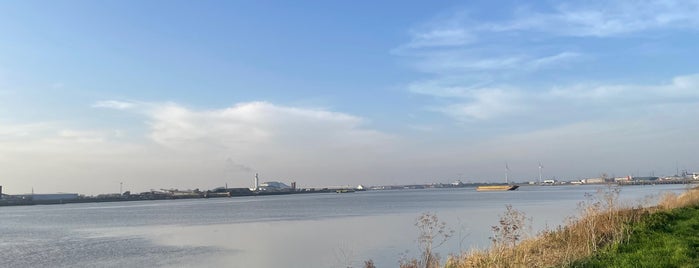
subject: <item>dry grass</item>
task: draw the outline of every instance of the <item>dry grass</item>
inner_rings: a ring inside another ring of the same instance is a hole
[[[667,209],[665,210],[676,208],[689,206],[697,203],[699,199],[699,186],[692,188],[688,189],[684,194],[678,195],[674,193],[668,193],[664,195],[658,205],[659,209]]]
[[[473,250],[458,256],[452,256],[447,262],[446,267],[451,268],[474,267],[568,267],[575,261],[590,256],[605,246],[622,241],[630,236],[629,224],[638,222],[642,216],[653,212],[687,206],[699,203],[699,188],[690,189],[682,195],[670,194],[663,196],[657,207],[649,208],[624,206],[618,202],[619,188],[609,187],[587,197],[587,201],[580,203],[580,216],[568,219],[565,225],[551,230],[545,230],[535,237],[519,241],[523,236],[519,233],[515,235],[498,233],[504,230],[522,230],[524,226],[526,217],[520,212],[508,207],[508,211],[502,216],[498,226],[494,226],[493,246],[486,250]]]
[[[409,258],[406,256],[399,261],[399,268],[436,268],[440,267],[440,259],[439,255],[433,251],[443,245],[453,234],[455,232],[451,229],[447,228],[446,223],[439,220],[436,214],[429,213],[425,213],[418,217],[415,224],[419,231],[419,235],[417,240],[421,255],[419,259]]]

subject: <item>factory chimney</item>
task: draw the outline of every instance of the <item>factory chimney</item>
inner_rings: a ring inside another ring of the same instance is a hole
[[[256,191],[258,190],[259,184],[259,180],[258,173],[255,174],[254,185],[254,189],[252,190]]]

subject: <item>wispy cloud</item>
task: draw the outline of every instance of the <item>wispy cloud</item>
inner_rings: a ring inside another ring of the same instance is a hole
[[[678,76],[673,78],[668,82],[655,85],[640,85],[618,84],[607,85],[601,84],[590,84],[574,85],[566,87],[556,87],[547,92],[548,96],[555,98],[593,102],[631,103],[636,104],[640,104],[640,102],[661,104],[680,101],[693,102],[699,101],[699,74],[689,74],[691,75]]]
[[[576,52],[565,51],[560,53],[552,55],[544,56],[534,59],[528,62],[528,66],[531,70],[535,70],[539,69],[544,68],[556,67],[568,62],[572,62],[580,59],[585,56],[581,54]]]
[[[437,29],[431,29],[427,31],[416,31],[412,33],[412,40],[395,51],[398,52],[403,49],[417,49],[428,48],[443,47],[460,46],[468,44],[475,41],[475,36],[465,29],[461,28],[441,28]]]
[[[538,10],[525,6],[511,8],[510,18],[498,20],[486,19],[476,20],[472,18],[473,14],[469,12],[458,11],[449,16],[442,16],[424,23],[411,32],[413,37],[410,44],[418,40],[424,44],[438,44],[463,45],[471,43],[476,40],[483,41],[490,40],[484,36],[495,34],[526,32],[530,34],[538,33],[561,36],[588,37],[610,37],[653,30],[665,30],[669,29],[684,30],[696,30],[699,26],[699,19],[696,15],[699,10],[699,4],[695,1],[676,0],[658,1],[640,1],[623,0],[619,1],[590,1],[570,2],[552,5],[543,10]],[[467,40],[471,42],[439,42],[445,38],[449,40]]]
[[[422,72],[439,75],[445,75],[466,74],[471,75],[490,74],[491,77],[501,77],[505,75],[517,73],[528,73],[544,69],[557,67],[580,60],[585,56],[580,53],[571,51],[564,51],[553,54],[531,55],[522,54],[502,55],[496,55],[488,56],[465,50],[463,51],[449,51],[428,53],[418,57],[414,66]]]
[[[408,90],[413,93],[418,94],[441,98],[469,98],[473,96],[473,91],[485,88],[491,83],[484,78],[478,77],[470,79],[455,76],[451,77],[443,77],[439,79],[433,79],[414,82],[408,85]]]
[[[399,54],[413,50],[420,50],[438,48],[446,48],[463,46],[477,41],[477,35],[471,29],[464,27],[466,15],[459,12],[445,16],[441,16],[421,24],[410,30],[411,41],[398,47],[393,50],[394,53]]]
[[[123,101],[111,100],[105,100],[103,101],[98,101],[91,105],[94,108],[104,108],[120,110],[126,110],[132,108],[136,106],[136,103],[132,102]]]
[[[64,129],[59,131],[58,132],[58,137],[68,140],[84,143],[96,143],[103,142],[111,135],[105,132],[100,131],[86,130]]]
[[[643,114],[661,109],[670,109],[674,111],[683,110],[686,105],[699,105],[699,74],[674,77],[667,82],[652,85],[642,84],[607,84],[601,83],[575,84],[563,87],[555,86],[545,90],[535,91],[514,87],[473,89],[457,90],[458,94],[432,93],[427,94],[439,95],[452,98],[456,103],[433,109],[461,121],[496,119],[510,116],[530,118],[530,124],[550,120],[554,118],[566,118],[570,121],[579,120],[593,120],[595,116],[602,115],[608,118],[627,116],[629,112]],[[699,116],[699,112],[694,112],[695,116]]]
[[[0,141],[5,140],[12,140],[26,138],[34,138],[38,136],[47,134],[47,133],[52,131],[52,129],[55,125],[55,123],[44,122],[40,123],[11,124],[5,123],[0,124]]]
[[[551,12],[546,13],[540,12],[522,12],[515,20],[499,25],[492,25],[491,30],[498,31],[538,31],[567,36],[578,36],[611,37],[624,34],[631,34],[644,31],[663,29],[696,29],[699,25],[699,19],[696,15],[699,10],[699,4],[695,1],[681,1],[606,1],[598,3],[587,2],[583,5],[571,4],[563,4],[557,7]]]
[[[470,91],[470,97],[464,102],[449,105],[434,109],[440,112],[462,121],[467,120],[485,120],[505,116],[512,113],[519,112],[525,109],[524,104],[521,100],[525,98],[518,91],[510,89],[507,90],[487,88]]]
[[[428,109],[439,112],[461,121],[484,121],[542,113],[538,118],[550,118],[553,109],[566,109],[566,105],[574,107],[612,105],[623,106],[627,103],[664,103],[695,98],[691,91],[696,89],[695,76],[680,76],[665,85],[620,84],[589,81],[574,74],[579,63],[594,69],[593,64],[603,64],[593,49],[587,49],[585,38],[591,43],[637,35],[646,36],[656,30],[699,31],[699,1],[607,1],[581,3],[572,2],[540,8],[520,6],[511,8],[509,15],[499,16],[495,19],[472,12],[457,11],[422,23],[410,30],[411,39],[392,51],[394,55],[408,59],[412,67],[428,76],[407,84],[408,92],[437,99]],[[538,77],[557,78],[551,75],[568,69],[572,70],[567,74],[568,81],[548,82]],[[528,84],[532,80],[538,80],[535,86]],[[577,114],[569,120],[574,120],[583,115]]]

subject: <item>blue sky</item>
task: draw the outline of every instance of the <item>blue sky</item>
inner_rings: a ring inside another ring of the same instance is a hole
[[[32,186],[42,191],[107,192],[123,181],[135,191],[157,188],[205,188],[223,185],[247,186],[254,171],[271,180],[296,180],[301,185],[325,185],[447,182],[458,178],[469,181],[497,181],[503,178],[504,163],[508,161],[513,177],[526,181],[536,176],[538,161],[545,163],[546,176],[569,179],[610,174],[619,175],[673,174],[676,168],[699,170],[696,139],[699,102],[699,53],[699,5],[692,1],[575,1],[567,2],[473,1],[465,2],[370,1],[348,2],[186,1],[6,1],[0,4],[0,161],[0,182],[8,191],[27,192]]]

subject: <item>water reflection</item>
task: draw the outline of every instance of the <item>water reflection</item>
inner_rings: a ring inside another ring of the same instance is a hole
[[[490,226],[496,223],[506,204],[510,204],[533,218],[534,231],[560,224],[568,216],[576,214],[577,204],[584,199],[584,194],[594,192],[597,187],[523,187],[517,192],[476,193],[473,189],[454,189],[289,196],[277,196],[266,198],[253,198],[146,202],[0,208],[3,214],[13,216],[0,218],[1,230],[0,259],[5,259],[5,266],[49,266],[47,262],[26,261],[36,257],[35,251],[48,252],[40,257],[54,262],[55,266],[109,266],[117,264],[128,266],[169,266],[173,264],[188,266],[271,267],[360,267],[364,260],[373,259],[379,267],[395,267],[402,254],[417,256],[415,218],[424,212],[434,212],[455,231],[455,236],[438,250],[442,256],[475,247],[484,247],[489,244]],[[667,186],[628,187],[622,189],[622,200],[635,200],[664,191],[682,191],[684,186],[671,185]],[[27,251],[28,245],[35,249]]]

